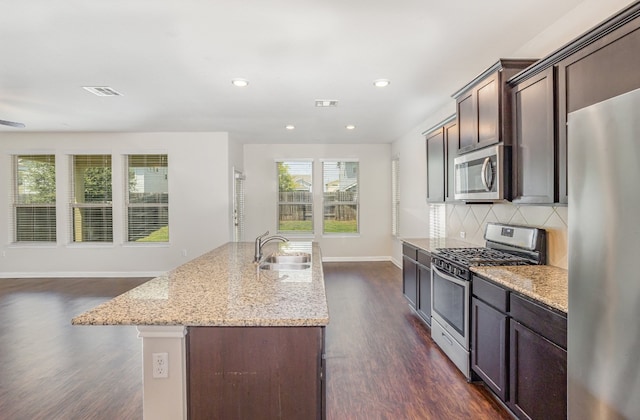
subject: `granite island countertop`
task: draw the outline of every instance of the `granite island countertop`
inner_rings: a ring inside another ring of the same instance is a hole
[[[557,267],[545,265],[530,265],[528,266],[481,266],[471,267],[471,271],[497,283],[536,300],[565,313],[568,313],[568,270]]]
[[[316,242],[291,242],[284,243],[271,243],[264,246],[263,253],[266,257],[272,252],[285,253],[311,252],[311,268],[304,270],[285,270],[277,271],[261,270],[254,262],[254,242],[227,243],[86,312],[73,318],[72,325],[152,325],[217,326],[325,326],[329,321],[320,248]]]

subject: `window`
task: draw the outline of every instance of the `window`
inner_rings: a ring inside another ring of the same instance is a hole
[[[359,185],[358,180],[359,166],[359,162],[355,161],[324,161],[323,164],[323,233],[333,234],[334,233],[359,233],[358,218],[359,208],[358,189]]]
[[[313,213],[312,190],[312,161],[282,161],[277,163],[278,185],[278,232],[285,233],[313,233]]]
[[[399,218],[400,206],[399,183],[399,158],[394,158],[391,163],[392,191],[392,236],[399,236]]]
[[[126,202],[127,206],[127,242],[169,242],[168,201],[168,158],[166,154],[158,154],[156,155],[127,155],[128,191]]]
[[[244,185],[245,175],[241,172],[234,169],[234,190],[233,213],[234,235],[234,242],[240,242],[244,240],[244,230],[245,208],[244,197],[245,199]]]
[[[72,238],[73,242],[113,242],[112,192],[112,178],[111,155],[74,155],[72,165],[72,191],[71,214]]]
[[[55,155],[19,155],[14,157],[14,224],[14,242],[56,242],[56,195],[55,172]]]

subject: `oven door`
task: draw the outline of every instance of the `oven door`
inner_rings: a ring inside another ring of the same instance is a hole
[[[449,334],[467,351],[469,350],[469,315],[470,281],[461,280],[442,272],[434,265],[432,265],[432,315]]]

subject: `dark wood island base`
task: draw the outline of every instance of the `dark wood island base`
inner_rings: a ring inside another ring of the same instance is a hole
[[[325,327],[189,327],[187,337],[187,393],[188,415],[189,420],[211,419],[324,419],[326,415],[325,406],[324,365],[323,360]]]

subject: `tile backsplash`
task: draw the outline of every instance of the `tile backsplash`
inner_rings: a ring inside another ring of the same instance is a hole
[[[520,206],[507,203],[499,204],[476,204],[472,205],[458,204],[433,204],[429,206],[430,236],[461,239],[483,247],[485,243],[483,236],[485,227],[488,222],[494,222],[524,225],[542,228],[547,231],[547,245],[548,249],[547,264],[563,268],[568,268],[567,236],[568,222],[568,208],[561,206],[556,207],[546,206]],[[463,231],[464,238],[460,237]]]

